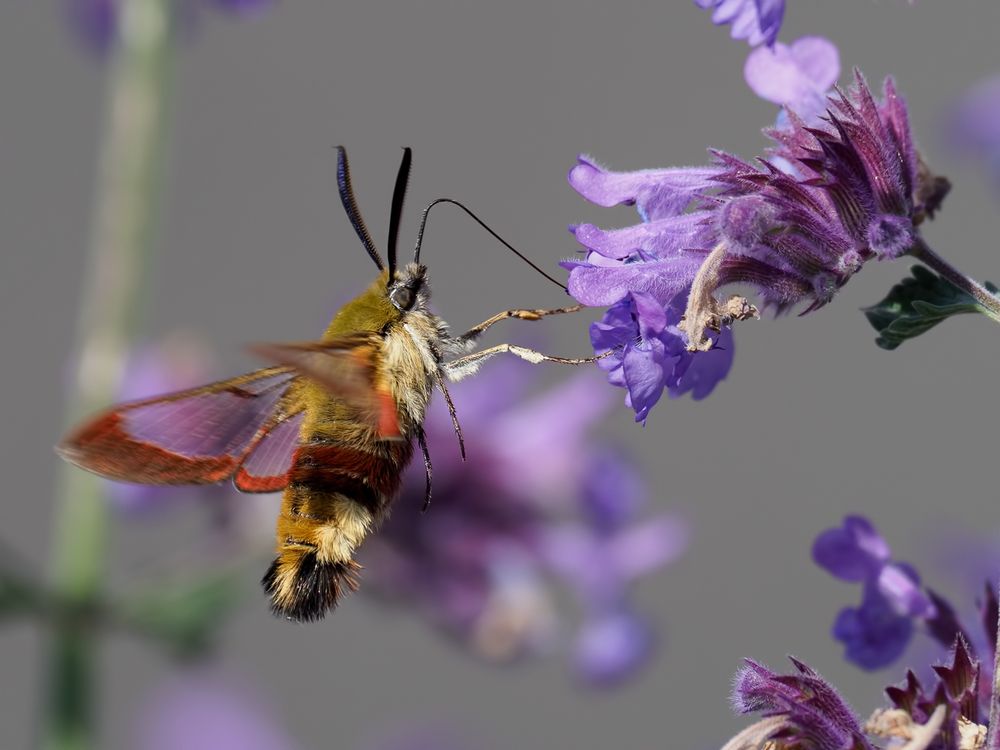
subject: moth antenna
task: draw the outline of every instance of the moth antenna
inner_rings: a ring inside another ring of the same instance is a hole
[[[392,284],[396,268],[396,255],[400,221],[411,167],[412,151],[409,147],[405,147],[404,152],[397,176],[391,204],[387,250],[388,266],[388,283]]]
[[[502,244],[544,277],[567,292],[566,286],[542,269],[500,236],[472,211],[459,201],[448,198],[438,198],[430,203],[424,211],[418,232],[414,255],[414,262],[419,262],[419,258],[426,224],[431,208],[441,203],[448,203],[459,207],[491,235]]]
[[[344,208],[353,227],[367,252],[380,271],[385,270],[384,263],[380,257],[357,206],[351,181],[346,149],[342,146],[337,145],[338,157],[337,177],[339,194]]]

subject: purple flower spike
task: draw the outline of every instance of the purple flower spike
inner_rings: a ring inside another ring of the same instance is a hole
[[[717,25],[731,25],[731,36],[735,39],[745,40],[752,46],[763,44],[771,46],[775,44],[782,23],[785,7],[785,0],[694,0],[695,4],[702,9],[713,9],[712,22]]]
[[[869,520],[859,516],[848,516],[841,528],[827,530],[818,536],[813,547],[813,560],[837,578],[863,584],[863,597],[860,607],[843,609],[835,620],[833,636],[846,645],[846,659],[870,671],[889,665],[901,655],[912,637],[915,621],[934,622],[939,613],[931,596],[921,589],[919,576],[913,568],[905,564],[891,562],[891,549]]]
[[[797,40],[790,45],[778,43],[771,48],[759,47],[750,53],[744,67],[744,77],[750,88],[761,98],[792,110],[804,121],[811,122],[826,108],[828,92],[840,76],[840,63],[838,50],[833,43],[823,37],[807,36]]]
[[[879,103],[859,72],[852,90],[821,98],[822,91],[835,80],[839,67],[836,50],[823,39],[805,38],[788,47],[755,50],[747,74],[765,96],[789,105],[783,125],[768,132],[775,144],[753,163],[716,150],[711,167],[654,169],[628,173],[606,170],[584,156],[570,172],[569,181],[580,194],[599,205],[635,204],[643,223],[610,231],[585,223],[571,228],[586,256],[566,261],[569,293],[582,304],[609,308],[604,318],[590,329],[595,352],[615,352],[601,363],[612,384],[629,390],[628,402],[642,422],[667,388],[672,396],[689,391],[697,398],[707,396],[730,369],[732,350],[729,328],[734,322],[758,316],[756,307],[743,297],[716,294],[724,285],[741,284],[754,289],[765,307],[781,313],[801,304],[803,314],[822,308],[869,259],[895,259],[921,245],[917,226],[938,208],[942,193],[934,188],[940,180],[921,167],[909,128],[906,106],[888,79]],[[810,123],[794,110],[805,112],[819,101],[826,114]],[[666,319],[655,310],[657,305],[667,311]]]

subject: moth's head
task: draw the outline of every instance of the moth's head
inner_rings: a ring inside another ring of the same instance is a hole
[[[402,268],[396,270],[392,281],[388,283],[387,288],[388,299],[395,309],[402,313],[406,313],[415,310],[425,310],[429,299],[429,288],[426,282],[426,266],[418,263],[410,263]]]

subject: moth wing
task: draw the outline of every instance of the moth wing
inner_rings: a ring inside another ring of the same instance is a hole
[[[254,345],[252,351],[261,357],[291,368],[323,387],[332,395],[357,408],[361,417],[372,424],[382,440],[402,439],[396,404],[388,385],[379,373],[377,356],[379,345],[379,338],[370,334],[358,334],[326,341]]]
[[[287,475],[291,468],[295,450],[299,444],[301,425],[306,413],[300,412],[281,421],[261,437],[252,447],[233,477],[234,485],[242,492],[258,493],[275,492],[283,490],[287,483]]]
[[[110,479],[156,485],[214,483],[232,476],[248,452],[289,415],[283,412],[283,400],[299,375],[290,367],[272,367],[188,390],[117,406],[95,416],[68,434],[57,446],[57,452],[69,462]]]

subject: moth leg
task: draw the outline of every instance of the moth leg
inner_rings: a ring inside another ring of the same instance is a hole
[[[466,459],[466,454],[463,433],[458,419],[456,410],[446,385],[445,378],[442,374],[441,368],[437,368],[434,372],[436,384],[441,391],[446,403],[457,439],[459,444],[461,457],[464,462]]]
[[[534,350],[507,343],[501,344],[469,354],[443,364],[442,368],[450,380],[454,382],[475,373],[484,361],[498,354],[509,353],[534,364],[545,362],[552,362],[571,365],[579,365],[593,362],[612,352],[606,353],[598,356],[585,358],[568,358],[546,355]]]
[[[480,323],[454,339],[460,346],[472,343],[485,331],[493,325],[505,319],[516,318],[523,320],[536,321],[546,316],[576,312],[582,309],[582,304],[568,307],[551,309],[512,309],[501,312]]]
[[[420,447],[424,458],[426,483],[425,490],[425,496],[421,511],[422,513],[427,511],[431,502],[432,484],[432,477],[433,471],[425,434],[422,426],[417,426],[416,433],[418,441]]]

